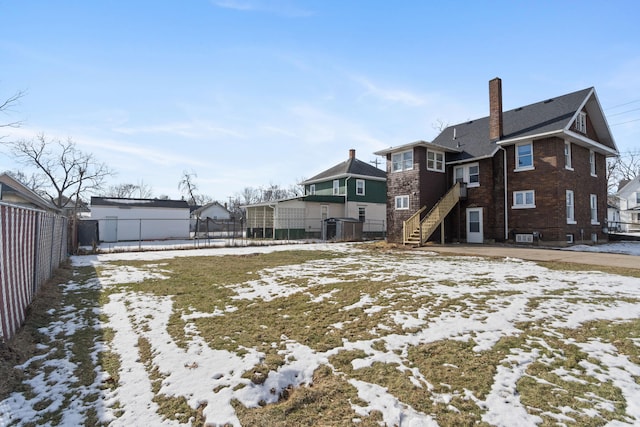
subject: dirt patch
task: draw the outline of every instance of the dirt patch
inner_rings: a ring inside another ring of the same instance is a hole
[[[0,340],[0,379],[0,401],[8,397],[23,380],[23,372],[15,366],[22,364],[39,353],[37,345],[40,341],[40,335],[37,328],[48,325],[50,320],[49,310],[59,308],[62,298],[62,292],[60,284],[68,281],[72,275],[72,271],[70,265],[65,264],[56,271],[51,279],[42,286],[31,305],[28,307],[25,322],[11,340],[7,341]]]

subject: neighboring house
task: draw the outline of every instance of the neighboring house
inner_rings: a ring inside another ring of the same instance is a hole
[[[242,206],[246,211],[247,237],[266,237],[280,239],[309,238],[332,238],[331,233],[327,234],[327,220],[338,218],[351,221],[355,219],[362,224],[365,237],[379,237],[384,236],[386,216],[386,173],[370,164],[357,159],[354,150],[350,149],[348,159],[302,182],[306,195],[289,199]]]
[[[606,229],[607,201],[606,158],[617,155],[618,151],[594,89],[589,88],[503,112],[501,79],[497,78],[489,82],[490,116],[446,127],[432,142],[421,141],[375,152],[387,157],[387,238],[391,242],[422,244],[431,239],[475,243],[502,241],[529,243],[542,241],[546,244],[563,245],[575,242],[595,242],[607,239]]]
[[[640,176],[638,176],[621,187],[616,194],[619,205],[619,210],[620,232],[640,232]]]
[[[54,213],[60,213],[60,210],[53,203],[42,197],[22,183],[14,178],[9,173],[2,173],[0,176],[0,201],[18,206],[38,209]]]
[[[607,222],[609,231],[614,233],[622,231],[622,226],[620,216],[620,201],[616,195],[608,195],[607,208]]]
[[[172,239],[184,239],[189,238],[190,212],[189,206],[185,200],[138,199],[124,198],[91,197],[91,220],[98,220],[99,240],[105,242]]]
[[[224,206],[217,202],[213,202],[202,206],[196,207],[191,207],[191,221],[190,230],[194,233],[197,229],[200,233],[213,232],[217,232],[225,230],[225,225],[231,221],[232,217],[231,212]]]

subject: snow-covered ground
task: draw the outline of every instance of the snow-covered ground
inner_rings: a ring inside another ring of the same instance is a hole
[[[576,245],[565,248],[567,250],[585,252],[596,252],[611,253],[626,254],[640,256],[640,241],[623,241],[619,242],[597,245]]]
[[[205,405],[203,412],[210,425],[240,425],[230,401],[234,399],[249,407],[277,401],[279,392],[290,385],[299,386],[311,383],[313,372],[340,351],[361,350],[366,355],[351,362],[355,371],[377,362],[397,364],[399,369],[411,372],[412,381],[420,387],[431,388],[424,374],[409,366],[406,357],[408,347],[449,339],[463,341],[474,340],[478,352],[490,349],[503,337],[518,335],[517,323],[544,321],[549,336],[562,337],[561,328],[575,328],[587,321],[603,319],[621,321],[640,318],[640,286],[637,278],[600,273],[549,270],[533,263],[515,259],[495,260],[441,257],[428,252],[380,253],[362,250],[352,244],[310,244],[300,245],[118,253],[73,257],[74,266],[100,266],[103,272],[98,279],[64,284],[66,293],[89,289],[109,288],[115,284],[167,278],[161,260],[176,257],[242,254],[294,249],[339,251],[342,256],[321,262],[273,268],[260,272],[260,279],[232,285],[236,298],[263,301],[313,291],[315,296],[308,304],[334,299],[334,292],[322,292],[322,287],[354,276],[367,277],[371,282],[394,281],[386,293],[470,301],[467,308],[457,305],[434,315],[429,307],[416,311],[389,310],[386,322],[376,327],[376,340],[342,340],[342,346],[321,352],[283,335],[281,339],[285,364],[276,371],[271,371],[263,384],[255,384],[241,375],[259,363],[263,354],[251,347],[242,354],[212,348],[201,338],[193,320],[200,316],[225,316],[234,306],[183,314],[186,334],[190,339],[185,349],[177,344],[166,330],[173,308],[173,298],[124,291],[113,293],[101,310],[115,336],[111,342],[91,349],[94,360],[106,345],[120,356],[120,378],[118,387],[112,391],[103,387],[109,376],[98,368],[95,383],[78,387],[74,372],[77,361],[63,358],[52,360],[43,355],[22,365],[25,369],[44,360],[43,371],[49,371],[28,380],[35,393],[16,392],[0,403],[0,426],[38,422],[42,412],[42,396],[54,396],[54,405],[63,405],[62,398],[69,389],[80,388],[64,413],[61,425],[80,425],[87,410],[94,409],[101,420],[115,426],[144,425],[181,425],[160,416],[148,372],[136,350],[139,337],[144,337],[152,346],[153,363],[164,376],[161,389],[162,394],[184,397],[192,409]],[[541,358],[562,357],[544,349],[545,343],[528,342],[526,347],[505,355],[497,370],[490,393],[482,399],[469,396],[484,411],[482,420],[494,426],[536,426],[543,419],[527,411],[516,393],[516,382],[526,375],[527,367]],[[640,385],[632,379],[640,377],[640,367],[605,342],[576,343],[590,354],[590,362],[599,364],[585,367],[585,375],[617,387],[627,401],[626,418],[611,425],[640,425]],[[352,404],[355,415],[365,416],[375,410],[382,412],[385,425],[421,426],[438,425],[432,416],[414,409],[377,384],[353,378],[348,382],[357,389],[359,398],[367,404]],[[82,306],[67,306],[64,320],[41,329],[54,342],[83,327]],[[363,293],[357,303],[343,306],[343,311],[362,307],[367,314],[390,309],[379,302],[381,295]],[[639,254],[640,243],[605,245],[581,248]],[[488,307],[473,303],[479,292],[478,277],[484,281],[482,292],[494,292]],[[593,417],[614,404],[593,396]],[[126,260],[146,260],[150,264],[136,268],[112,262]],[[558,420],[572,419],[571,408],[558,408]],[[391,325],[401,325],[406,334],[384,332]],[[555,372],[568,381],[575,381],[575,372]],[[454,396],[442,394],[434,397],[447,403]],[[92,393],[98,396],[95,400],[82,399]],[[535,311],[527,305],[535,300]],[[335,324],[337,332],[346,326]]]

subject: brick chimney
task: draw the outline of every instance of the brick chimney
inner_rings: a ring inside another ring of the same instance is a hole
[[[497,77],[489,81],[490,112],[489,119],[489,137],[491,141],[497,141],[503,137],[503,121],[502,98],[502,92],[501,79]]]
[[[355,149],[350,149],[349,152],[349,159],[355,159],[355,155],[356,151]]]

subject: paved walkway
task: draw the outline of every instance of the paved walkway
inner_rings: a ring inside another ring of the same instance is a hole
[[[565,262],[612,267],[620,267],[640,270],[640,256],[607,253],[591,252],[583,252],[555,249],[508,246],[479,245],[459,244],[437,245],[426,245],[419,249],[455,255],[466,255],[496,257],[511,257],[534,261],[546,261]]]

